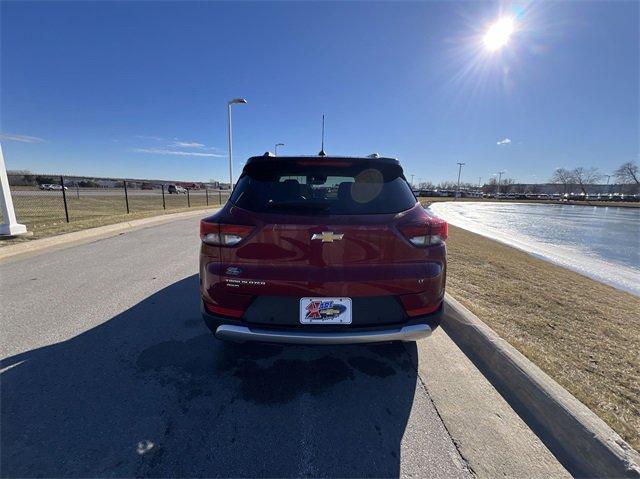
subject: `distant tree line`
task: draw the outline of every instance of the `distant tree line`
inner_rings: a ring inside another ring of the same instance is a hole
[[[506,194],[511,193],[513,189],[515,184],[515,180],[511,178],[502,178],[500,181],[493,176],[489,181],[482,186],[482,192],[489,194]]]
[[[430,181],[422,181],[415,184],[416,187],[423,190],[450,190],[455,191],[458,187],[457,182],[451,181],[442,181],[436,184]],[[460,190],[470,190],[479,188],[479,184],[474,184],[467,182],[460,182]]]
[[[550,182],[563,186],[563,194],[574,188],[579,188],[582,193],[587,194],[589,186],[597,183],[607,176],[613,176],[616,180],[618,184],[627,185],[626,193],[637,193],[640,189],[640,175],[638,167],[634,160],[623,164],[613,172],[613,175],[605,175],[600,173],[597,168],[577,167],[573,169],[560,168],[556,169],[551,178]]]
[[[34,174],[27,170],[9,170],[7,172],[10,185],[15,186],[37,186],[41,184],[60,184],[60,177],[56,176],[42,175]]]
[[[485,193],[496,193],[498,189],[498,180],[495,178],[491,178],[487,183],[480,185],[476,183],[464,182],[460,182],[460,191],[476,191],[481,190]],[[456,191],[458,190],[458,186],[457,182],[451,181],[442,181],[436,184],[430,181],[423,181],[416,185],[419,190],[443,190]],[[515,184],[515,180],[511,178],[503,178],[500,182],[500,192],[505,194],[510,192]]]
[[[561,186],[561,191],[555,192],[564,194],[578,191],[588,195],[591,185],[600,184],[604,178],[616,179],[610,182],[611,186],[618,185],[618,188],[613,192],[631,194],[640,193],[640,173],[639,168],[635,161],[630,161],[624,163],[610,175],[601,174],[597,168],[576,167],[572,169],[561,168],[555,169],[549,183]],[[475,191],[480,190],[484,193],[491,194],[499,193],[504,194],[512,193],[535,194],[549,192],[545,184],[525,184],[517,183],[513,178],[503,177],[499,183],[497,177],[492,177],[481,186],[475,183],[460,182],[460,191]],[[457,181],[442,181],[436,184],[430,181],[420,181],[412,185],[420,190],[442,190],[457,191],[458,187]]]
[[[15,186],[38,186],[44,184],[60,184],[60,176],[44,175],[34,174],[27,170],[14,170],[12,171],[7,171],[10,185]],[[68,180],[68,185],[77,186],[85,188],[97,188],[102,185],[91,179],[86,179],[70,180],[64,179],[66,184]]]
[[[57,175],[51,175],[35,174],[28,170],[8,170],[7,173],[10,186],[29,186],[36,187],[43,184],[61,184],[61,177]],[[69,187],[92,188],[124,188],[124,181],[120,179],[95,177],[85,177],[81,178],[67,175],[63,175],[65,185]],[[216,181],[211,185],[200,182],[168,181],[170,182],[150,180],[148,181],[136,180],[126,180],[128,189],[148,189],[161,188],[162,184],[175,184],[180,185],[188,189],[199,189],[204,187],[215,188],[223,188],[223,185]]]

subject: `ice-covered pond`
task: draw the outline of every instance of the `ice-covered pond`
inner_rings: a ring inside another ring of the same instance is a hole
[[[430,209],[451,224],[500,241],[618,288],[640,296],[640,208],[563,205],[461,202],[432,203]]]

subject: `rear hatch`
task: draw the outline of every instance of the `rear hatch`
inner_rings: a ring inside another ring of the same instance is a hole
[[[281,302],[295,302],[304,297],[349,297],[358,304],[368,301],[379,310],[390,307],[389,315],[397,315],[394,307],[411,296],[428,294],[430,303],[439,304],[444,290],[444,246],[441,241],[430,245],[428,238],[437,236],[436,228],[443,223],[429,216],[416,200],[403,176],[402,170],[395,160],[359,159],[265,159],[248,164],[238,182],[228,205],[215,219],[221,234],[227,229],[236,236],[237,245],[219,247],[220,261],[215,267],[219,275],[221,291],[258,298],[280,298]],[[424,299],[415,303],[424,308]]]

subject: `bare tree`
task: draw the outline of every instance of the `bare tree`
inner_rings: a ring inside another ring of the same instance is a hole
[[[530,187],[528,184],[519,183],[515,183],[512,187],[512,191],[515,193],[519,194],[523,194],[527,193]]]
[[[515,180],[511,178],[503,178],[500,183],[499,188],[502,193],[505,194],[509,193],[512,189],[515,184]]]
[[[587,196],[587,187],[593,184],[599,180],[602,175],[598,172],[597,168],[591,168],[577,167],[571,171],[571,176],[574,183],[579,186],[583,193]]]
[[[640,185],[640,173],[638,165],[634,161],[630,161],[623,164],[617,169],[614,171],[614,175],[620,183],[629,184],[633,184]]]
[[[438,185],[438,189],[447,190],[456,190],[457,188],[457,183],[456,183],[452,181],[441,181]]]
[[[573,176],[571,171],[564,168],[557,168],[551,178],[551,183],[563,185],[563,194],[567,194],[567,188],[573,181]]]
[[[491,178],[490,178],[488,182],[483,185],[482,188],[483,193],[490,194],[495,194],[497,190],[497,180],[495,177]]]
[[[418,188],[421,189],[426,190],[430,190],[434,189],[434,184],[430,181],[423,181],[418,184]]]

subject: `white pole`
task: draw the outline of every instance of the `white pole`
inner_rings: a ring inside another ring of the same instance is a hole
[[[229,178],[230,192],[233,188],[233,178],[232,155],[232,120],[231,105],[231,101],[228,104],[228,139],[229,161]]]
[[[460,188],[460,184],[461,170],[462,166],[466,164],[462,162],[458,162],[459,168],[457,184],[457,193],[456,198],[461,196]]]
[[[18,223],[16,217],[11,195],[2,149],[0,144],[0,191],[1,195],[0,204],[3,216],[3,222],[0,226],[0,236],[14,236],[27,233],[26,226]]]

